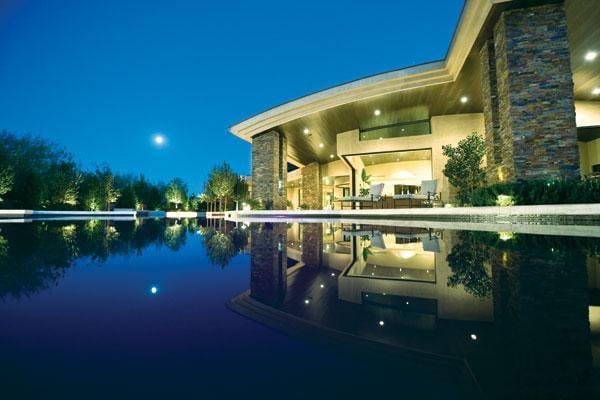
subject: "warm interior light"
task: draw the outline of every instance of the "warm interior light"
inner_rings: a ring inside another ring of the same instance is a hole
[[[375,109],[377,110],[374,110],[374,115],[377,116],[381,115],[381,111],[379,109]]]
[[[598,54],[596,51],[588,51],[585,56],[585,60],[587,61],[591,61],[595,60]]]
[[[468,98],[467,96],[463,96],[460,98],[460,102],[464,104],[468,102]]]

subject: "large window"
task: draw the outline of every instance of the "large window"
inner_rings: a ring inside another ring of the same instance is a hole
[[[430,120],[417,121],[388,125],[360,130],[359,139],[361,140],[376,140],[409,136],[414,136],[431,134]]]

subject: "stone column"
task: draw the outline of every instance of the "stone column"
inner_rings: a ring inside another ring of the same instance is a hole
[[[302,224],[301,227],[303,235],[302,238],[302,260],[307,266],[315,268],[321,268],[323,261],[323,224],[318,224]]]
[[[485,128],[486,156],[487,168],[486,174],[488,183],[495,183],[504,179],[501,167],[503,162],[502,142],[500,135],[497,82],[496,75],[496,61],[493,40],[487,40],[480,50],[481,76],[481,82],[483,102],[483,109]]]
[[[281,304],[285,298],[287,286],[287,261],[286,224],[277,224],[265,223],[263,224],[253,224],[250,226],[251,234],[250,255],[251,253],[251,296],[264,303],[275,306]]]
[[[573,86],[566,18],[563,3],[503,11],[494,28],[494,46],[498,100],[499,135],[501,139],[502,154],[500,167],[506,180],[518,180],[579,177],[579,158],[575,117]]]
[[[276,131],[269,131],[252,137],[252,195],[253,199],[260,202],[269,210],[285,210],[287,201],[287,143],[284,135]]]
[[[308,206],[312,210],[319,210],[323,208],[322,200],[323,196],[322,189],[322,181],[320,165],[317,161],[307,165],[301,169],[302,181],[301,195],[302,203]]]

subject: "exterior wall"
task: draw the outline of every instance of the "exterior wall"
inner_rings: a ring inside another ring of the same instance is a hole
[[[286,191],[287,177],[287,145],[285,136],[277,131],[268,131],[252,138],[252,196],[254,200],[262,202],[266,209],[272,209],[285,210],[287,197]]]
[[[512,180],[559,178],[577,178],[579,174],[579,160],[575,116],[573,87],[566,19],[563,4],[550,4],[544,6],[504,11],[494,29],[500,136],[502,140],[502,165],[505,179]]]
[[[447,179],[442,172],[446,163],[446,158],[442,153],[442,146],[448,144],[455,145],[461,140],[467,137],[470,133],[475,132],[482,135],[485,130],[483,114],[478,113],[474,114],[462,114],[431,117],[431,135],[425,135],[378,140],[360,141],[358,130],[349,131],[337,135],[337,147],[338,155],[367,154],[372,153],[402,151],[424,149],[432,149],[432,177],[438,181],[438,189],[442,194],[442,200],[446,202],[453,201],[454,193]],[[356,185],[360,185],[360,170],[357,170]],[[353,157],[347,157],[351,162]]]
[[[323,209],[322,196],[322,186],[321,167],[318,162],[314,162],[301,169],[302,179],[302,184],[301,188],[302,192],[301,196],[302,198],[302,203],[306,205],[311,209]]]
[[[576,121],[577,127],[596,126],[600,126],[600,101],[576,101],[575,103]]]
[[[579,148],[581,164],[581,172],[583,176],[588,175],[592,173],[592,166],[600,163],[600,139],[596,139],[589,142],[579,142]]]

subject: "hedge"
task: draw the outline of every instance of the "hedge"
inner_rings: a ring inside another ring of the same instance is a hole
[[[507,195],[512,196],[516,205],[564,204],[589,203],[600,203],[600,179],[582,179],[580,180],[543,180],[521,181],[510,183],[500,183],[476,189],[472,194],[471,201],[472,205],[477,206],[495,206],[499,195]]]

